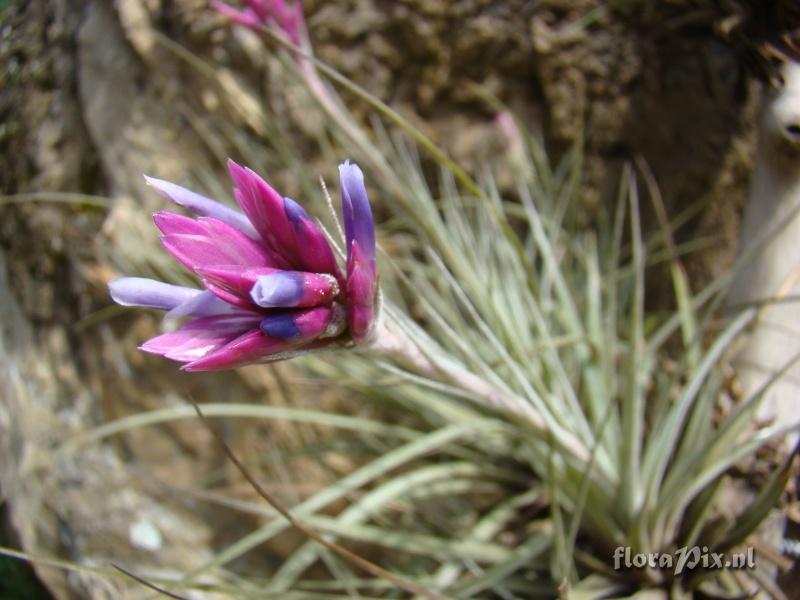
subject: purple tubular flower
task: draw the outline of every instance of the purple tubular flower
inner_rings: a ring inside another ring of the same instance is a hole
[[[253,302],[257,305],[264,308],[289,307],[309,307],[325,304],[333,300],[339,293],[339,286],[337,280],[331,275],[324,273],[320,274],[294,271],[281,271],[259,276],[251,287],[249,294]]]
[[[374,224],[370,205],[364,183],[363,174],[360,168],[354,164],[346,161],[339,166],[340,180],[342,195],[342,206],[346,237],[348,248],[354,240],[358,243],[362,250],[365,259],[375,262],[376,246]]]
[[[375,307],[377,288],[376,245],[374,227],[371,209],[363,179],[363,174],[357,165],[346,161],[339,166],[342,202],[347,250],[347,276],[346,299],[348,325],[352,337],[357,343],[367,340],[372,331],[375,318]]]
[[[146,183],[155,189],[164,197],[200,216],[213,217],[238,229],[253,239],[258,239],[258,234],[247,216],[236,210],[218,202],[170,182],[145,176]]]
[[[123,277],[109,283],[110,295],[115,302],[123,306],[134,306],[154,308],[169,311],[169,316],[194,316],[198,317],[228,314],[232,312],[232,307],[218,299],[209,292],[194,288],[179,286],[144,278],[130,277]]]
[[[201,279],[204,289],[194,289],[141,278],[122,278],[109,283],[110,295],[118,304],[163,309],[172,318],[190,317],[175,331],[156,336],[143,344],[140,349],[184,363],[184,371],[205,371],[232,368],[256,362],[271,362],[327,346],[366,341],[373,325],[376,290],[375,241],[371,213],[359,168],[347,162],[341,166],[344,210],[348,244],[347,277],[343,277],[333,251],[322,230],[298,203],[282,196],[254,172],[231,161],[228,166],[234,185],[234,196],[243,213],[166,181],[147,178],[148,183],[169,199],[199,215],[196,219],[169,212],[155,212],[153,220],[162,234],[161,243],[180,263]]]
[[[164,310],[169,310],[202,294],[202,290],[179,286],[144,278],[132,277],[123,277],[109,283],[109,289],[112,299],[118,304],[125,306],[135,306],[156,308]]]

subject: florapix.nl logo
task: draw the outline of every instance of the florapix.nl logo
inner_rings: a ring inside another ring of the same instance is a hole
[[[742,552],[728,554],[712,551],[706,546],[684,546],[670,553],[651,553],[633,552],[630,547],[620,546],[614,549],[613,558],[613,566],[614,570],[647,568],[672,571],[676,575],[699,568],[706,569],[755,569],[755,554],[752,547],[748,547]]]

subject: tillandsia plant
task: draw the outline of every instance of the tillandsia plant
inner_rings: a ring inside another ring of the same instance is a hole
[[[121,278],[110,283],[110,293],[118,304],[166,309],[172,317],[192,317],[176,331],[163,334],[146,342],[141,349],[184,363],[183,370],[204,371],[232,368],[255,362],[272,362],[311,350],[368,341],[375,327],[377,287],[376,248],[373,219],[360,168],[348,161],[339,166],[347,251],[346,276],[342,276],[333,249],[322,231],[297,202],[279,195],[269,184],[251,170],[229,161],[229,173],[235,185],[234,196],[243,213],[172,183],[149,177],[146,181],[167,198],[201,216],[195,219],[169,212],[158,212],[153,216],[164,246],[182,265],[201,278],[205,290],[178,286],[143,278]]]
[[[315,73],[329,73],[313,57],[302,33],[303,55],[293,48],[291,29],[280,37],[288,52],[287,67],[308,74],[303,80],[341,135],[348,156],[365,156],[365,170],[387,202],[386,239],[399,238],[382,267],[382,293],[377,289],[374,230],[361,171],[347,162],[339,168],[347,261],[343,269],[322,229],[295,203],[282,197],[252,171],[231,164],[239,212],[164,181],[149,180],[160,193],[201,216],[196,220],[160,212],[155,217],[169,251],[204,282],[200,290],[129,278],[112,283],[112,294],[119,303],[156,307],[188,320],[178,330],[150,340],[143,348],[183,362],[188,370],[227,368],[307,353],[303,367],[328,380],[356,389],[375,411],[368,417],[285,411],[282,415],[346,428],[363,436],[363,462],[334,485],[301,499],[292,512],[329,536],[390,549],[380,563],[441,596],[455,598],[615,597],[656,588],[680,596],[700,591],[710,596],[770,585],[765,557],[753,570],[675,568],[680,552],[724,553],[743,550],[779,499],[790,472],[791,458],[759,482],[750,499],[727,511],[724,492],[736,465],[792,429],[781,425],[753,426],[752,417],[775,375],[761,389],[733,404],[725,379],[726,353],[756,313],[749,308],[720,326],[717,312],[731,275],[720,277],[693,294],[679,257],[691,248],[674,245],[672,233],[683,217],[667,220],[646,166],[625,169],[617,202],[596,230],[581,227],[572,213],[579,194],[581,146],[554,168],[536,138],[505,112],[497,126],[509,139],[508,157],[519,166],[516,186],[501,192],[489,172],[479,184],[379,100],[343,83],[418,142],[377,129],[377,144]],[[393,581],[367,581],[345,571],[322,547],[306,543],[291,553],[269,576],[267,591],[277,597],[355,597],[381,594]],[[288,528],[285,521],[272,519],[224,549],[198,573],[226,565]],[[661,264],[673,279],[675,310],[665,315],[648,310],[645,291],[647,269]],[[284,3],[253,0],[235,21],[258,31],[284,27],[272,11]],[[649,237],[640,228],[637,173],[643,174],[662,227]],[[266,408],[220,405],[204,406],[207,415],[263,414]],[[442,170],[435,187],[426,178],[416,147],[425,149]],[[192,412],[184,406],[157,413],[151,421],[184,418]],[[321,563],[332,573],[329,580],[305,578],[307,569]],[[651,556],[672,557],[672,569],[651,566]],[[322,357],[307,350],[348,347]],[[126,421],[107,425],[103,434],[124,429]],[[264,590],[254,585],[242,588],[256,596]],[[337,513],[333,504],[347,500],[347,507]]]

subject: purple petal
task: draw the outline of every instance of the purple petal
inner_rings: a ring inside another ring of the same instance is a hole
[[[317,273],[328,273],[334,275],[337,280],[341,280],[341,273],[339,269],[332,249],[327,239],[320,228],[314,223],[303,208],[289,197],[284,199],[285,212],[293,229],[297,242],[297,252],[300,268],[305,271]]]
[[[182,369],[192,372],[199,371],[207,371],[234,368],[256,362],[260,362],[272,355],[278,354],[298,348],[301,344],[291,341],[273,338],[263,334],[258,330],[247,332],[200,358],[183,366]]]
[[[192,300],[202,294],[202,290],[169,284],[151,279],[132,277],[123,277],[109,283],[109,289],[112,299],[117,303],[124,306],[138,306],[156,308],[164,310],[170,310],[184,303]]]
[[[213,217],[238,229],[250,237],[255,239],[259,237],[254,227],[244,214],[223,204],[175,184],[161,179],[144,176],[147,184],[153,187],[163,196],[181,206],[199,215]]]
[[[353,241],[357,241],[366,260],[375,261],[376,249],[374,225],[370,204],[364,184],[363,173],[356,164],[346,161],[339,166],[342,200],[342,205],[348,254]]]
[[[282,197],[260,177],[251,170],[240,166],[230,159],[228,163],[229,172],[236,187],[234,194],[237,201],[265,243],[273,250],[288,260],[290,264],[294,264],[293,260],[296,254],[296,243],[294,234],[289,225],[288,219],[284,211],[284,203]]]
[[[347,303],[347,318],[351,336],[357,344],[363,341],[370,335],[375,315],[374,306],[377,289],[377,274],[373,261],[366,260],[358,242],[354,240],[351,245],[348,263],[348,274],[346,295]]]
[[[333,276],[326,274],[319,274],[294,271],[278,271],[271,274],[259,276],[250,290],[250,296],[255,303],[263,308],[286,307],[307,307],[316,306],[330,302],[339,294],[339,285]]]

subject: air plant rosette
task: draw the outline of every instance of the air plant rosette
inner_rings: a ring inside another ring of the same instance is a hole
[[[147,178],[148,183],[171,201],[199,215],[196,219],[169,212],[156,212],[153,220],[162,234],[161,242],[177,261],[202,280],[203,289],[178,286],[144,278],[126,277],[109,283],[111,295],[118,304],[163,309],[170,318],[190,317],[177,329],[146,341],[140,349],[183,363],[184,371],[211,371],[285,359],[313,350],[368,343],[374,335],[378,293],[375,232],[371,210],[360,167],[347,161],[339,166],[347,257],[344,275],[340,269],[333,248],[320,227],[296,201],[280,195],[254,171],[229,161],[229,172],[235,186],[232,192],[242,212],[164,180]]]
[[[441,153],[430,152],[443,171],[441,198],[433,195],[412,152],[401,146],[391,156],[374,145],[315,69],[299,3],[249,0],[241,11],[215,2],[215,9],[251,30],[276,33],[304,51],[291,53],[307,86],[354,154],[369,162],[383,189],[396,193],[419,243],[402,276],[425,315],[425,328],[402,311],[400,298],[379,302],[373,220],[360,168],[347,162],[340,166],[345,266],[322,229],[297,203],[280,195],[253,171],[229,164],[240,212],[163,180],[148,180],[161,194],[198,215],[197,220],[167,212],[154,215],[165,248],[202,281],[203,288],[188,288],[131,277],[111,283],[112,296],[120,304],[154,307],[186,321],[177,329],[148,340],[141,348],[184,363],[183,370],[216,370],[279,360],[312,351],[346,347],[362,351],[359,361],[348,356],[326,371],[368,387],[388,370],[406,384],[381,389],[399,403],[412,404],[431,430],[420,427],[411,440],[374,460],[398,459],[380,474],[404,464],[412,475],[427,468],[400,457],[428,455],[444,438],[471,460],[482,481],[490,480],[499,463],[517,466],[493,482],[514,480],[504,514],[473,514],[472,530],[445,533],[435,540],[448,549],[472,537],[496,554],[494,564],[466,553],[442,565],[434,587],[461,595],[530,584],[531,573],[541,577],[550,591],[569,588],[588,597],[624,593],[635,588],[717,591],[706,571],[679,578],[662,571],[609,572],[614,548],[630,547],[634,553],[669,552],[684,546],[704,545],[722,553],[742,546],[775,506],[789,476],[791,456],[740,509],[731,524],[720,519],[718,491],[736,463],[791,430],[777,425],[752,429],[751,418],[773,378],[720,419],[712,418],[724,394],[720,372],[730,347],[752,319],[752,311],[737,316],[720,331],[705,329],[726,289],[723,277],[693,295],[671,238],[671,224],[665,220],[661,234],[647,240],[641,230],[634,168],[625,169],[617,205],[605,228],[589,232],[567,221],[563,204],[576,198],[580,147],[575,150],[574,165],[552,169],[541,147],[505,113],[497,121],[509,140],[509,155],[528,176],[520,178],[517,202],[507,202],[490,179],[481,187]],[[650,260],[661,251],[668,257],[677,309],[664,320],[646,312],[645,276]],[[520,535],[517,517],[531,504],[539,485],[547,492],[546,517]],[[290,589],[317,554],[299,551],[275,577]],[[436,455],[437,467],[466,468],[446,451]],[[403,535],[393,530],[369,541],[389,544]],[[420,132],[406,130],[428,151],[434,146]],[[244,543],[224,559],[230,560],[252,548]],[[353,532],[345,516],[337,536]],[[515,544],[501,544],[499,532],[509,533]],[[730,587],[731,574],[723,571],[717,579]],[[372,105],[385,115],[391,111],[376,99]],[[672,341],[681,347],[677,357],[668,347]],[[397,114],[390,114],[392,122],[407,127]]]

